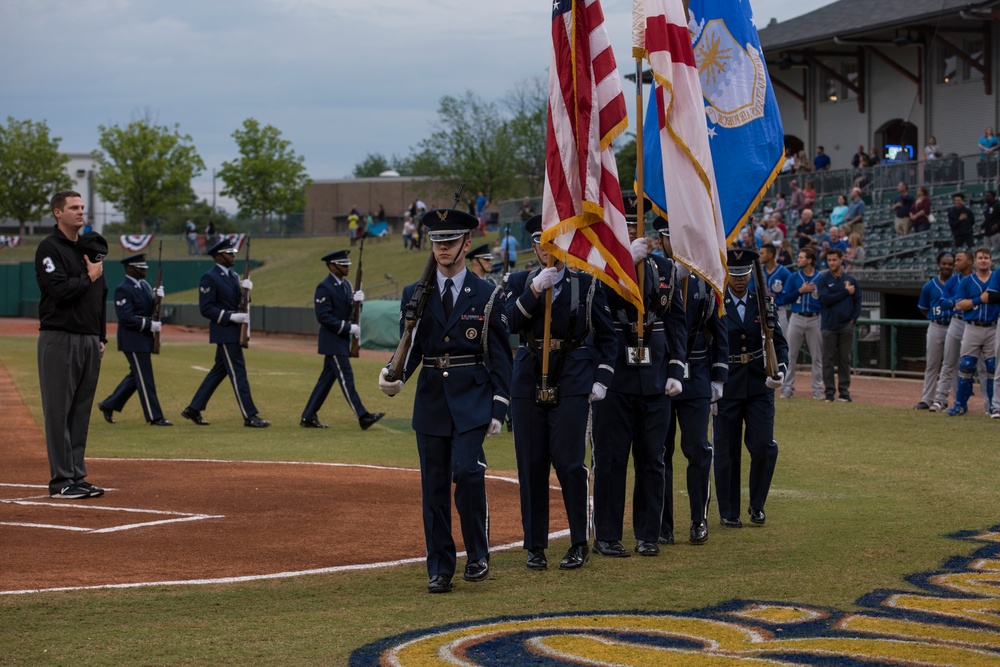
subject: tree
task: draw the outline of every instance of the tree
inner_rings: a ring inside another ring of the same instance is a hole
[[[508,122],[502,118],[496,104],[485,102],[468,90],[462,98],[447,96],[440,99],[437,128],[431,136],[417,144],[420,151],[432,156],[439,162],[439,177],[454,184],[465,182],[467,191],[474,192],[482,190],[490,200],[517,196],[519,188],[515,157],[516,149]]]
[[[522,179],[523,195],[541,195],[544,187],[548,96],[547,81],[540,76],[524,81],[514,87],[504,99],[504,104],[512,114],[509,125],[514,145],[514,168]]]
[[[362,161],[354,166],[353,175],[356,178],[366,178],[377,177],[383,172],[392,168],[388,159],[380,153],[369,153]]]
[[[238,203],[241,215],[252,216],[260,215],[263,227],[268,214],[291,214],[305,207],[305,189],[310,182],[304,166],[304,158],[296,155],[289,141],[282,139],[280,131],[271,125],[261,126],[257,120],[249,118],[244,121],[242,129],[237,129],[232,135],[236,141],[241,157],[235,161],[223,163],[218,173],[225,185],[221,195],[233,197]]]
[[[618,139],[614,148],[620,186],[623,191],[630,191],[634,190],[637,164],[637,149],[636,134],[629,132]],[[627,140],[623,137],[629,137]]]
[[[26,222],[41,219],[49,210],[49,199],[55,192],[71,188],[73,183],[65,168],[69,158],[59,152],[58,147],[61,138],[49,136],[49,129],[44,121],[37,123],[28,120],[20,121],[8,116],[6,127],[0,126],[0,218],[12,218],[19,222],[19,235],[24,235]]]
[[[95,177],[94,190],[105,200],[115,205],[123,214],[128,225],[138,224],[142,233],[147,232],[147,222],[167,218],[177,208],[186,205],[192,196],[191,180],[205,169],[205,165],[192,144],[190,135],[180,135],[178,123],[171,129],[165,126],[157,126],[148,113],[142,119],[132,121],[126,128],[99,126],[99,144],[104,153],[94,151],[94,158],[100,164]]]

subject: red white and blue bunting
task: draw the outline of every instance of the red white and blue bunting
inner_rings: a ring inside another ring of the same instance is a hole
[[[21,242],[22,238],[21,236],[0,235],[0,248],[9,247],[13,248],[19,246]]]
[[[145,234],[141,235],[136,234],[132,235],[120,235],[120,245],[127,251],[134,253],[140,252],[149,246],[154,237],[152,234]]]

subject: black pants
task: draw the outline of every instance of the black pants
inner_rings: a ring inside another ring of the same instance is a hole
[[[134,393],[138,391],[143,414],[148,423],[163,418],[163,414],[158,400],[152,371],[151,354],[147,352],[124,352],[130,367],[130,371],[120,383],[111,395],[102,402],[105,407],[120,412]]]
[[[821,330],[823,353],[823,376],[826,398],[833,398],[837,390],[842,398],[848,398],[851,379],[851,365],[853,354],[853,324],[837,330]],[[833,384],[836,365],[837,385]]]
[[[355,388],[353,371],[348,356],[338,355],[325,355],[324,366],[316,385],[302,414],[302,419],[313,419],[318,417],[318,413],[325,401],[335,381],[340,383],[342,391],[355,417],[360,418],[367,413]]]
[[[228,376],[233,387],[242,416],[246,419],[258,413],[251,396],[242,347],[237,343],[217,344],[217,349],[215,363],[200,386],[190,404],[191,408],[200,412],[206,408],[209,400],[218,386]]]

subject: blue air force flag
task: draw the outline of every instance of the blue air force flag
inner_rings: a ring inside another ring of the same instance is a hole
[[[713,160],[726,238],[731,243],[779,172],[783,159],[784,134],[781,119],[754,22],[750,0],[690,0],[688,24],[703,93]]]

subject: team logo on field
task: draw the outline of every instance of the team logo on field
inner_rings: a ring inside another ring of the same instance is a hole
[[[350,667],[414,667],[458,665],[469,667],[534,664],[561,667],[599,665],[626,667],[675,664],[832,665],[1000,665],[1000,524],[987,531],[958,533],[953,538],[988,543],[971,556],[950,559],[942,570],[906,577],[917,588],[904,591],[878,590],[857,600],[858,611],[847,612],[805,604],[738,599],[715,606],[686,612],[595,612],[507,617],[467,622],[406,633],[359,648],[350,656]]]

